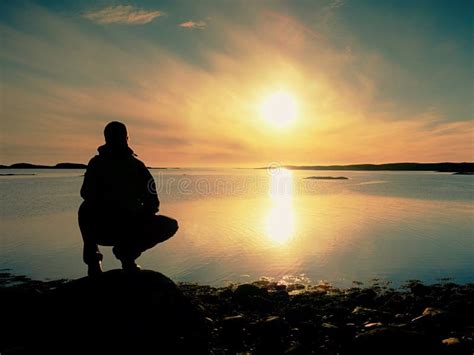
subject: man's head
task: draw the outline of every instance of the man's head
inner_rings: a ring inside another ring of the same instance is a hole
[[[123,123],[116,121],[112,121],[106,125],[104,131],[104,135],[106,143],[110,145],[127,145],[128,136],[126,127]]]

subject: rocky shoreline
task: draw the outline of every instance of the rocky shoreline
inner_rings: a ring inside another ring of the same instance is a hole
[[[135,274],[126,274],[119,270],[112,270],[96,279],[62,280],[44,282],[16,276],[4,272],[0,274],[3,327],[0,348],[1,355],[36,353],[41,350],[50,353],[63,353],[66,347],[69,353],[117,353],[158,354],[178,353],[227,354],[472,354],[474,347],[474,284],[459,285],[448,281],[426,286],[415,279],[398,289],[377,281],[368,287],[356,282],[352,288],[339,289],[327,284],[311,285],[283,284],[262,280],[251,283],[217,288],[203,285],[175,283],[158,272],[145,271]]]

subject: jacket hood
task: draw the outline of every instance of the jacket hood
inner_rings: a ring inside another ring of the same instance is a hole
[[[127,156],[136,156],[136,155],[131,148],[126,145],[120,146],[111,146],[107,144],[102,145],[97,148],[99,155],[104,156],[114,156],[118,157]]]

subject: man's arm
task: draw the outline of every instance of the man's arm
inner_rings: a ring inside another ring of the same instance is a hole
[[[85,173],[83,184],[81,188],[80,194],[82,198],[86,201],[97,201],[99,193],[98,184],[97,160],[95,157],[90,160]]]
[[[144,164],[142,166],[142,172],[144,188],[142,195],[143,206],[145,211],[154,214],[158,212],[160,203],[158,197],[157,190],[154,178]]]

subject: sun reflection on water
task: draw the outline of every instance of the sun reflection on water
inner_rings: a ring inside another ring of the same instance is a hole
[[[289,170],[281,168],[269,170],[270,177],[269,192],[271,203],[271,207],[266,217],[266,233],[269,239],[279,246],[285,244],[295,235],[295,215],[293,205],[293,175]]]

